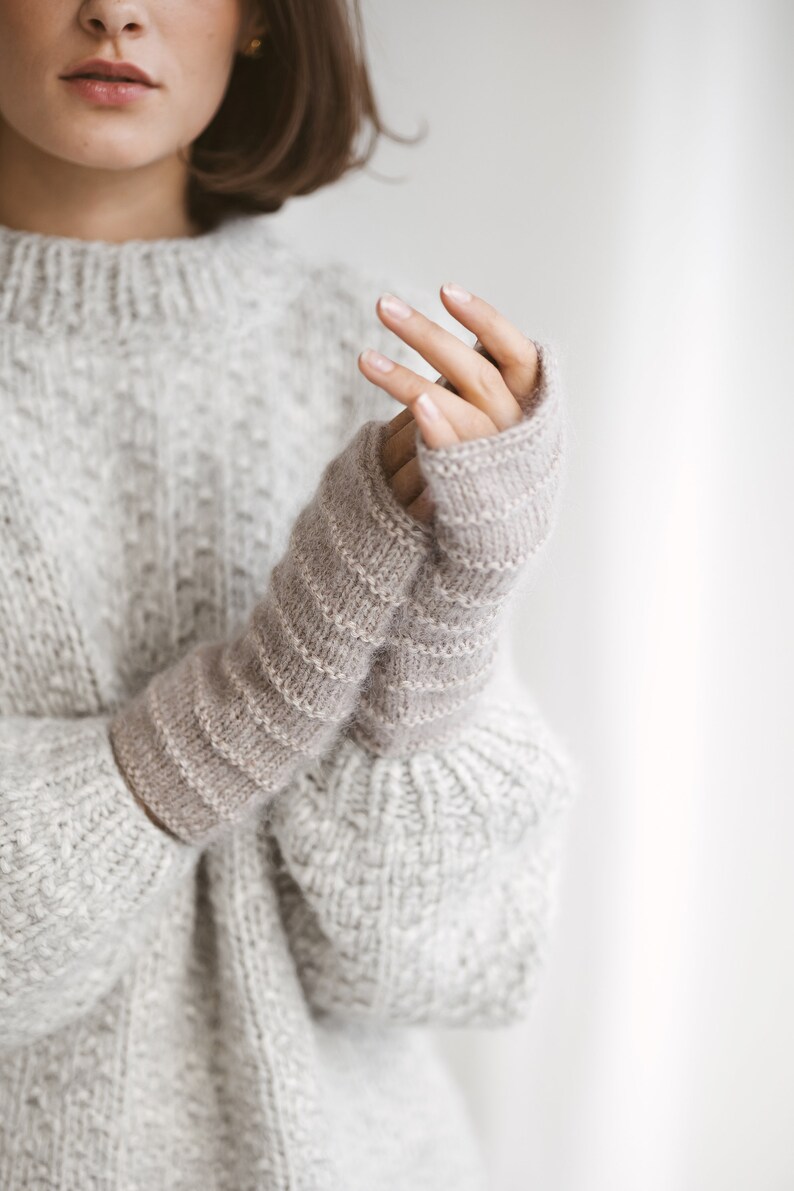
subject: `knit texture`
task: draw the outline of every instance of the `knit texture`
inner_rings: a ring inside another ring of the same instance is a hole
[[[286,786],[302,760],[322,755],[352,711],[376,649],[386,641],[386,633],[427,548],[426,534],[393,497],[380,462],[384,424],[370,419],[357,433],[347,448],[326,467],[317,494],[298,516],[285,554],[274,567],[265,597],[256,606],[245,631],[232,642],[200,645],[167,671],[155,675],[144,691],[112,720],[109,730],[119,764],[133,791],[173,834],[192,842],[207,843],[249,804],[257,805]]]
[[[0,1188],[208,1191],[483,1191],[488,1182],[466,1108],[425,1027],[503,1026],[525,1018],[544,965],[576,766],[531,696],[506,703],[490,685],[460,721],[441,695],[431,737],[409,723],[436,706],[423,689],[384,695],[382,683],[408,639],[421,645],[479,633],[486,599],[489,632],[505,602],[502,575],[523,573],[551,514],[529,497],[526,539],[510,521],[510,502],[551,465],[555,435],[528,421],[490,443],[443,450],[426,460],[440,515],[432,526],[419,525],[395,501],[378,463],[386,422],[400,407],[360,376],[355,356],[367,344],[416,367],[409,350],[378,322],[373,303],[390,287],[434,316],[431,296],[340,263],[312,264],[274,233],[269,216],[237,216],[201,238],[109,244],[0,229],[0,1062]],[[417,680],[465,686],[459,657],[441,654],[437,668],[422,661]],[[482,502],[468,511],[458,465],[468,456]]]
[[[495,435],[436,449],[428,448],[417,429],[416,448],[421,471],[434,500],[432,547],[398,615],[392,639],[377,659],[352,728],[353,736],[381,755],[400,755],[404,750],[444,743],[476,717],[480,696],[492,675],[505,611],[521,580],[528,580],[527,564],[541,552],[556,522],[562,485],[566,417],[561,403],[557,363],[550,345],[538,344],[538,378],[534,394],[524,402],[521,421]]]

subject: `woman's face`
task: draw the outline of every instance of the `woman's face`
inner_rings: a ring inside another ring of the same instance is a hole
[[[255,0],[0,0],[0,119],[43,152],[85,166],[102,169],[135,168],[163,158],[190,144],[210,123],[225,94],[236,53],[257,29]],[[89,56],[123,60],[144,69],[157,86],[129,104],[106,107],[81,97],[62,77]]]

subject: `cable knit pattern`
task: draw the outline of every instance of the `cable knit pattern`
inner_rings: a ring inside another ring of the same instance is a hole
[[[526,1015],[549,935],[564,813],[578,780],[566,748],[530,701],[507,707],[485,689],[477,715],[436,741],[387,721],[421,714],[434,699],[371,700],[383,662],[407,634],[420,642],[428,628],[417,603],[423,576],[443,574],[455,554],[454,591],[494,595],[475,528],[455,541],[460,479],[437,455],[436,491],[453,537],[413,521],[394,499],[377,462],[385,423],[400,407],[360,376],[355,356],[368,343],[416,367],[416,357],[377,321],[373,302],[388,287],[434,314],[428,298],[396,278],[378,279],[338,261],[313,265],[273,232],[270,216],[240,216],[199,238],[110,244],[0,229],[0,942],[0,1188],[111,1191],[483,1191],[488,1183],[467,1110],[423,1023],[506,1024]],[[484,525],[505,519],[508,437],[486,447]],[[359,735],[366,703],[374,707],[388,757]],[[479,612],[459,602],[454,628],[468,633]]]
[[[502,619],[531,559],[538,555],[554,527],[562,487],[565,425],[556,360],[549,344],[538,344],[539,380],[519,422],[496,435],[431,450],[416,431],[419,466],[434,499],[433,527],[435,539],[431,556],[425,561],[401,611],[392,640],[378,658],[360,704],[351,733],[381,755],[397,755],[406,750],[443,743],[473,719],[493,669]]]

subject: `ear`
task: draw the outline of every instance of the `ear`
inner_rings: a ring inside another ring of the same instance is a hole
[[[267,31],[268,27],[263,18],[262,6],[259,0],[242,0],[242,9],[240,27],[240,36],[239,47],[241,51],[245,48],[253,37],[263,37]]]

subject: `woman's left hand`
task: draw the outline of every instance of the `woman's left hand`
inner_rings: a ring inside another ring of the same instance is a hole
[[[431,449],[491,435],[518,423],[524,415],[524,404],[533,393],[537,382],[538,356],[534,343],[484,299],[469,294],[450,284],[439,289],[446,309],[480,340],[493,359],[494,363],[420,312],[387,293],[380,297],[375,308],[383,323],[420,354],[458,391],[452,391],[367,348],[357,359],[365,376],[407,407],[390,422],[391,432],[384,443],[383,464],[398,502],[420,522],[432,519],[432,502],[416,457],[416,424],[424,441]]]

